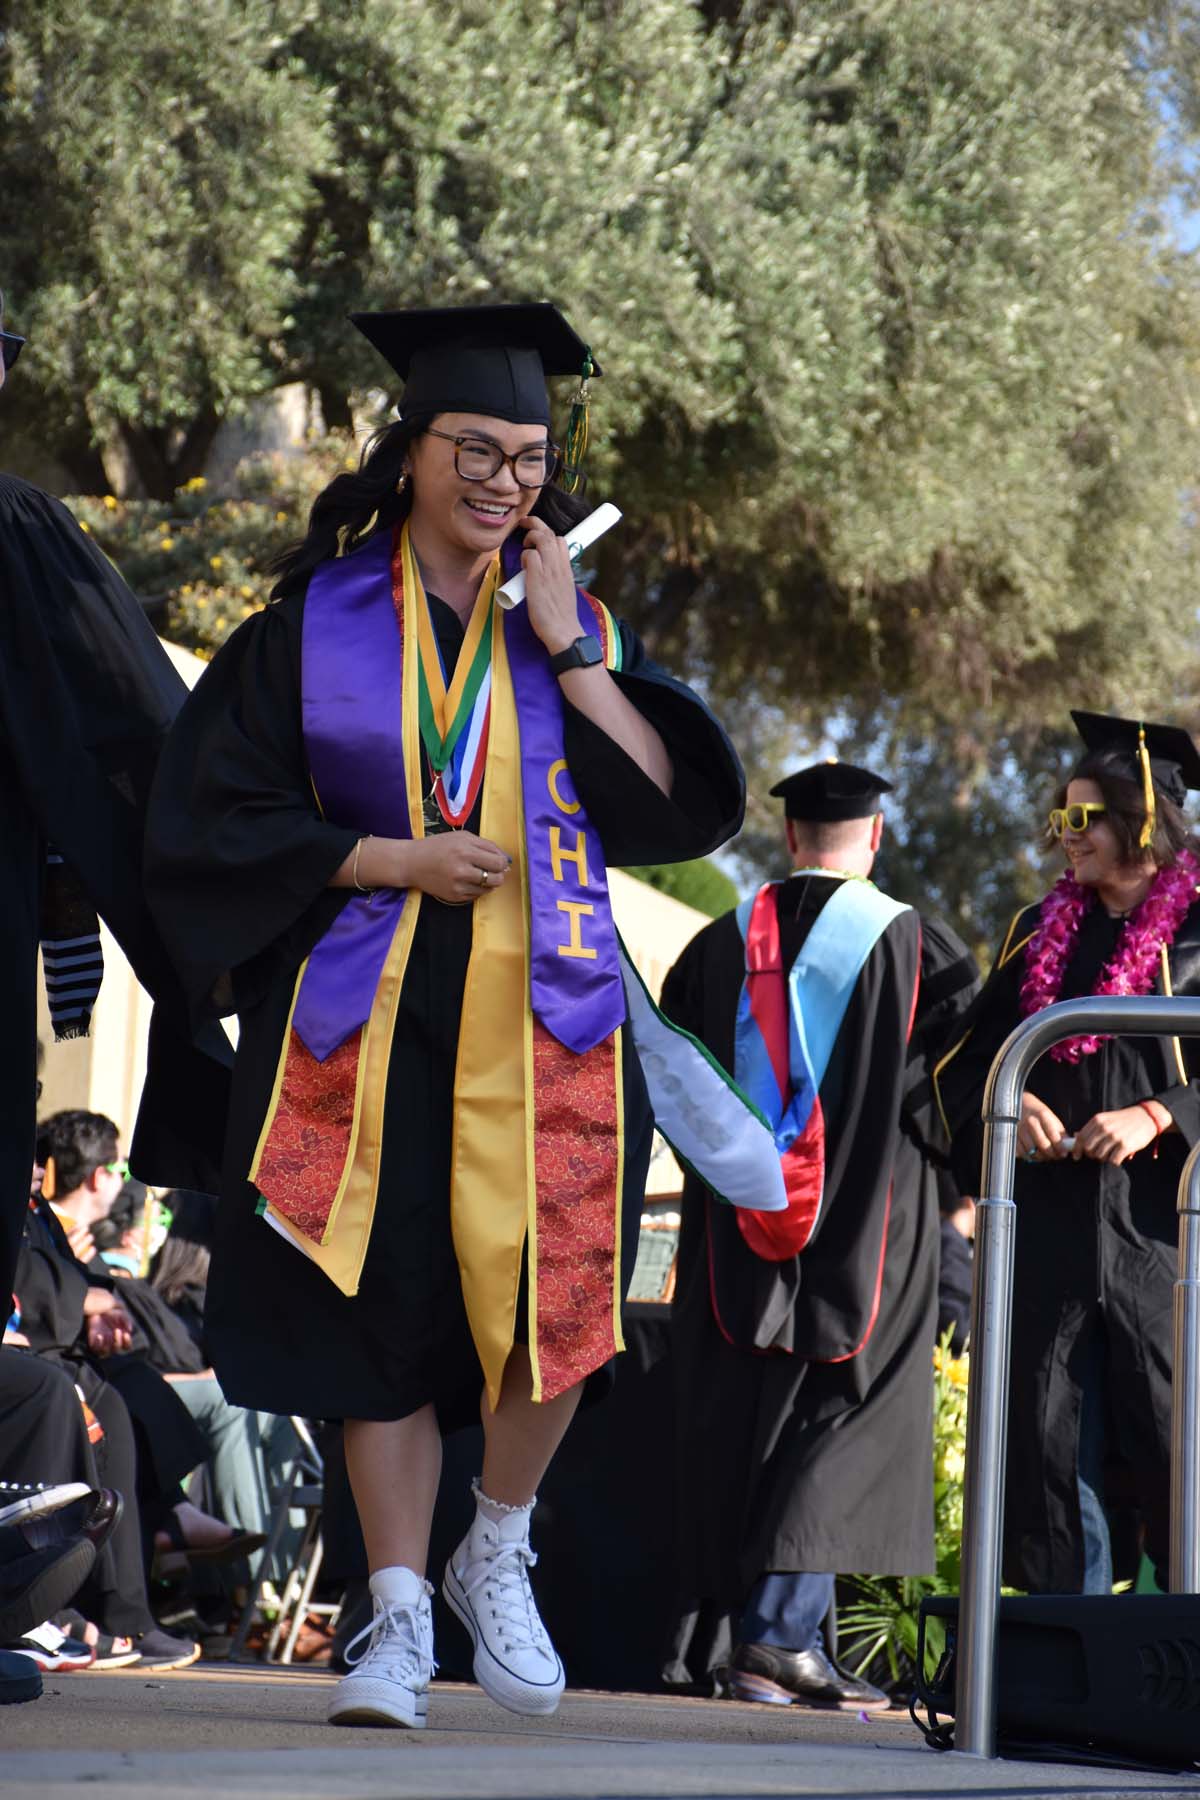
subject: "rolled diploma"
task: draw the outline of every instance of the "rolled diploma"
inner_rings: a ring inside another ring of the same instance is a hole
[[[612,503],[605,503],[569,530],[565,539],[572,559],[620,521],[622,514]],[[497,596],[501,609],[511,610],[525,600],[525,570],[520,570],[499,589]]]

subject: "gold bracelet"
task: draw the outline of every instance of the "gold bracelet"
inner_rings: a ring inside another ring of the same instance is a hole
[[[371,834],[367,834],[356,842],[353,858],[352,869],[352,882],[358,892],[369,895],[374,893],[375,889],[362,886],[359,880],[359,856],[363,843],[367,841]]]

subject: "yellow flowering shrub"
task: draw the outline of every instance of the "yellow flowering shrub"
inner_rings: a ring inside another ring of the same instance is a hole
[[[234,629],[265,603],[273,583],[268,566],[280,552],[303,536],[313,499],[347,462],[356,463],[343,433],[313,442],[300,456],[262,455],[247,459],[237,469],[234,493],[217,493],[205,477],[194,477],[177,490],[171,502],[124,500],[112,495],[67,497],[66,502],[83,530],[93,537],[148,609],[160,634],[206,658],[211,655]]]

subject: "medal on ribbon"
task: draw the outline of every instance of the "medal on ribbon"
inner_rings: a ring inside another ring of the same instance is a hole
[[[418,614],[418,703],[420,735],[433,781],[423,806],[426,834],[464,826],[476,803],[485,767],[491,714],[493,615],[493,600],[499,573],[498,563],[487,575],[477,598],[452,680],[447,688],[445,671],[427,603],[416,576],[408,534],[401,541],[406,589],[423,595]]]

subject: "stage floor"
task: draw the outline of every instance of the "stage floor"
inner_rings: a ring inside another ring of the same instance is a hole
[[[434,1684],[428,1729],[421,1733],[328,1727],[322,1709],[332,1676],[314,1670],[202,1665],[152,1678],[134,1673],[47,1675],[42,1700],[0,1710],[0,1793],[7,1800],[196,1800],[479,1800],[629,1800],[649,1796],[741,1800],[759,1796],[981,1795],[1058,1794],[1073,1797],[1127,1793],[1144,1797],[1200,1790],[1197,1779],[1013,1762],[989,1763],[929,1751],[902,1713],[872,1717],[667,1697],[569,1691],[554,1719],[523,1721],[503,1712],[470,1686]]]

